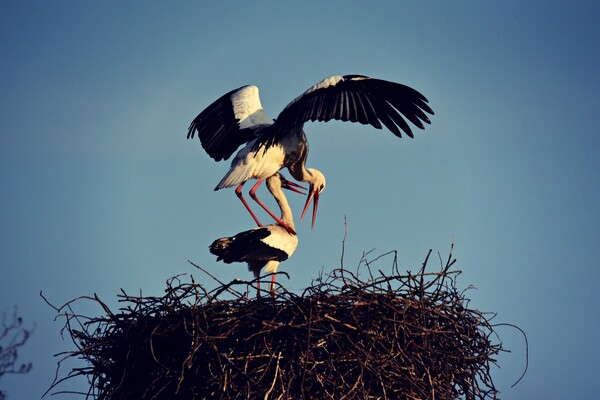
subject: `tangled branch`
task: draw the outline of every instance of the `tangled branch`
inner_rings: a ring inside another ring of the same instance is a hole
[[[23,327],[23,322],[22,318],[17,316],[16,306],[10,318],[3,312],[2,324],[0,327],[0,378],[7,374],[21,374],[28,373],[32,367],[32,363],[25,363],[21,364],[17,363],[19,348],[25,345],[31,334],[31,330]],[[0,391],[0,400],[5,398],[4,392]]]
[[[76,316],[69,304],[56,309],[66,318],[66,327],[78,349],[65,355],[84,359],[88,366],[72,371],[66,378],[57,378],[51,390],[64,380],[77,376],[86,376],[90,383],[89,397],[100,399],[290,399],[313,398],[336,399],[489,399],[497,397],[490,370],[503,346],[491,340],[496,337],[490,322],[494,315],[469,308],[465,293],[456,289],[456,278],[461,272],[451,269],[455,262],[451,252],[436,273],[427,271],[431,250],[417,272],[399,273],[395,251],[369,260],[365,253],[357,272],[341,268],[319,277],[302,294],[294,294],[279,286],[277,298],[250,299],[251,282],[233,281],[209,291],[193,280],[187,284],[178,276],[168,280],[165,295],[161,297],[131,296],[123,292],[118,296],[124,307],[114,314],[97,297],[89,298],[101,305],[107,315],[91,318]],[[393,255],[392,273],[374,272],[376,262]],[[369,273],[368,279],[361,279],[360,271]]]

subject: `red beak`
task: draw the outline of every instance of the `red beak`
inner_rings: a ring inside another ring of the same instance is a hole
[[[307,189],[300,185],[290,181],[282,177],[282,188],[287,189],[296,193],[302,194],[306,193],[303,191]]]
[[[311,228],[314,228],[314,226],[316,218],[319,199],[320,195],[318,191],[314,190],[312,190],[309,195],[306,202],[302,213],[300,219],[300,221],[302,221],[311,202],[314,199],[312,218],[312,223]]]

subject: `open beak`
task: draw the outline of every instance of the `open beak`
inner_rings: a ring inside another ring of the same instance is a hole
[[[305,192],[303,192],[307,189],[300,185],[286,179],[282,177],[282,188],[301,194],[305,194]]]
[[[311,202],[314,199],[312,218],[312,223],[311,228],[314,228],[314,226],[316,218],[319,199],[320,193],[316,190],[311,190],[306,202],[302,213],[300,219],[300,221],[302,221]]]

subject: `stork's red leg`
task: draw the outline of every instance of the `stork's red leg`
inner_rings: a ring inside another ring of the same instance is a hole
[[[243,197],[242,192],[242,188],[245,182],[241,182],[235,190],[235,192],[238,197],[249,212],[254,220],[260,228],[261,227],[263,226],[261,222],[260,222],[255,214],[252,210],[249,205]],[[261,183],[263,179],[259,180],[257,184]]]
[[[272,297],[275,297],[275,288],[276,278],[276,274],[272,274],[271,282],[270,287],[270,292]]]
[[[277,223],[283,227],[290,233],[295,235],[296,231],[283,221],[275,214],[257,197],[256,192],[257,188],[264,179],[260,179],[252,188],[249,193],[253,200],[261,206]]]

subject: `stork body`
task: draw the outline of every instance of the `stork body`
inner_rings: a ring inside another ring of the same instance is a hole
[[[276,273],[280,263],[288,259],[295,251],[298,245],[297,235],[291,233],[284,227],[278,224],[272,224],[239,233],[234,236],[221,238],[214,241],[209,248],[211,253],[217,255],[217,261],[223,261],[226,263],[245,262],[257,281],[258,290],[260,285],[258,281],[261,269],[266,273]],[[291,184],[276,172],[267,179],[267,187],[276,200],[281,210],[281,220],[293,229],[294,225],[292,213],[282,188]],[[271,289],[273,293],[276,280],[276,275],[272,275]]]
[[[188,140],[197,132],[203,147],[209,155],[217,161],[228,159],[243,144],[232,161],[230,169],[214,190],[236,186],[236,193],[260,227],[260,222],[244,198],[241,191],[245,182],[251,179],[258,179],[250,191],[250,196],[273,217],[274,214],[258,200],[255,193],[262,181],[283,168],[287,168],[294,179],[309,183],[310,191],[300,219],[302,219],[310,203],[314,199],[313,218],[312,223],[314,227],[319,196],[326,184],[323,174],[314,168],[305,168],[308,154],[308,143],[303,128],[305,122],[338,120],[369,124],[379,130],[384,126],[400,138],[403,132],[410,137],[414,135],[404,117],[423,130],[423,122],[430,123],[426,113],[433,114],[424,96],[416,90],[401,84],[359,75],[331,76],[314,85],[287,105],[274,122],[270,121],[263,110],[256,86],[245,86],[227,93],[205,109],[192,122],[188,130]],[[282,221],[274,217],[279,224],[286,225]]]

